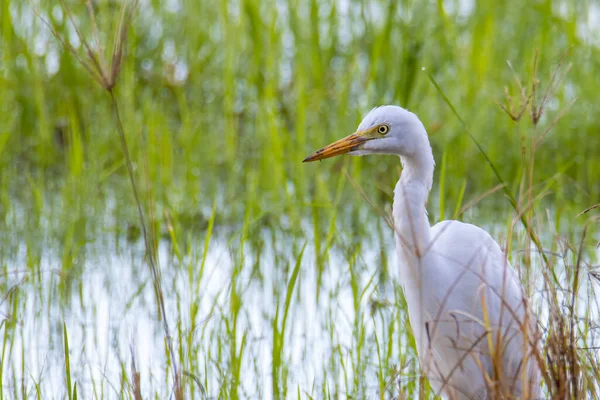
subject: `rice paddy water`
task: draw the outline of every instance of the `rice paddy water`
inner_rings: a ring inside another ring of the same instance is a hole
[[[386,222],[394,185],[402,168],[395,157],[339,158],[309,165],[300,163],[310,151],[354,131],[363,114],[378,104],[399,104],[419,114],[430,135],[437,167],[428,207],[430,222],[455,218],[484,227],[505,249],[532,299],[543,330],[544,389],[550,399],[595,399],[600,397],[598,358],[600,151],[600,53],[600,3],[557,1],[522,2],[466,1],[188,1],[5,1],[1,1],[0,102],[0,399],[285,398],[427,399],[435,398],[420,370],[401,286],[391,229]]]

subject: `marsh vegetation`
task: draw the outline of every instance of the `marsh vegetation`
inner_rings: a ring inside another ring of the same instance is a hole
[[[526,2],[462,1],[188,1],[6,1],[1,1],[0,121],[0,338],[0,399],[151,398],[433,398],[427,380],[421,375],[398,277],[392,230],[385,221],[400,168],[397,158],[342,158],[308,166],[300,162],[311,151],[353,131],[363,115],[377,104],[399,104],[419,114],[429,133],[438,167],[428,207],[430,222],[454,218],[484,226],[507,252],[530,296],[544,335],[540,361],[545,363],[544,390],[553,399],[599,399],[599,301],[600,106],[599,2],[554,1]]]

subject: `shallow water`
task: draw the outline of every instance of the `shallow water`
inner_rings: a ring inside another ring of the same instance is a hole
[[[25,273],[10,274],[11,281],[19,284],[20,301],[18,323],[13,333],[12,353],[3,375],[4,390],[11,392],[23,382],[32,396],[36,381],[47,398],[59,397],[64,391],[63,321],[68,329],[72,373],[80,394],[87,398],[103,387],[105,397],[117,396],[122,366],[129,373],[132,352],[142,377],[142,388],[168,395],[168,382],[162,325],[157,319],[156,301],[149,271],[143,260],[141,242],[121,251],[93,244],[88,245],[87,257],[69,295],[59,295],[60,283],[61,260],[53,255],[42,255],[38,282],[30,278],[24,281]],[[184,344],[184,359],[193,359],[199,379],[213,398],[228,376],[220,376],[219,369],[228,369],[227,350],[231,344],[225,321],[231,321],[231,284],[236,286],[242,301],[237,328],[239,349],[241,336],[247,335],[243,356],[241,394],[251,397],[271,398],[272,322],[279,302],[283,304],[289,276],[300,251],[281,244],[294,242],[278,237],[278,250],[266,243],[259,256],[247,243],[242,261],[236,244],[214,239],[207,254],[204,277],[198,279],[200,261],[195,254],[177,261],[167,241],[162,242],[159,249],[163,288],[171,334],[177,347]],[[377,255],[367,249],[354,264],[358,289],[366,291],[358,302],[361,315],[356,317],[347,261],[336,251],[331,252],[321,280],[322,284],[317,296],[314,246],[308,245],[304,253],[287,324],[284,352],[289,375],[288,383],[293,392],[298,385],[304,391],[327,383],[341,385],[343,380],[353,381],[352,368],[344,374],[334,365],[324,365],[325,360],[341,357],[353,362],[357,321],[364,325],[367,344],[360,359],[365,374],[374,377],[359,384],[374,395],[377,391],[376,366],[372,344],[372,331],[379,328],[380,341],[386,335],[369,316],[368,303],[373,296],[395,303],[393,291],[377,281]],[[383,318],[396,318],[401,311],[395,306],[383,307]],[[11,265],[26,265],[26,252],[22,251]],[[4,302],[3,313],[9,315],[8,302]],[[199,239],[193,247],[202,250],[203,244]]]
[[[189,395],[199,397],[205,390],[209,398],[223,397],[222,389],[231,383],[232,346],[242,355],[239,394],[243,398],[273,398],[273,320],[281,321],[290,275],[307,239],[286,325],[282,367],[288,375],[283,380],[291,397],[298,392],[320,398],[325,391],[337,397],[349,394],[364,398],[379,398],[381,389],[378,374],[382,374],[386,388],[386,398],[415,385],[418,369],[400,289],[391,230],[381,222],[365,231],[383,230],[383,243],[375,238],[361,240],[339,231],[335,245],[327,252],[319,278],[319,265],[310,231],[300,238],[264,229],[260,237],[244,242],[236,234],[227,239],[214,235],[206,255],[204,275],[200,276],[204,243],[204,234],[194,237],[188,254],[178,258],[170,241],[162,239],[158,251],[169,326],[180,368],[195,378],[183,381]],[[143,242],[105,239],[86,244],[78,265],[80,273],[66,280],[61,278],[64,261],[50,250],[41,255],[38,275],[27,272],[27,251],[24,245],[13,259],[3,258],[9,270],[7,287],[15,287],[19,294],[18,306],[5,297],[0,309],[3,315],[18,314],[5,348],[2,379],[4,396],[34,397],[37,384],[44,398],[60,398],[65,396],[65,364],[63,342],[63,322],[68,330],[72,379],[83,398],[122,398],[123,374],[130,376],[132,358],[141,374],[142,393],[147,396],[155,392],[163,399],[171,395],[172,377],[168,362],[162,323],[157,318],[157,303],[149,271],[143,259]],[[581,296],[588,296],[599,287],[587,275],[582,278]],[[582,301],[579,305],[591,321],[597,317],[597,303]],[[541,293],[533,295],[542,322],[546,318]],[[591,346],[599,339],[593,329],[587,339]],[[520,262],[525,252],[513,252],[513,262]],[[387,272],[382,272],[382,263],[388,263]],[[533,266],[540,260],[533,254]],[[231,305],[239,304],[239,313]]]

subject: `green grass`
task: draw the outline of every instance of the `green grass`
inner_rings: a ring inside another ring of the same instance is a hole
[[[382,103],[402,104],[419,115],[428,130],[438,166],[428,206],[431,223],[453,216],[485,227],[508,251],[542,317],[547,339],[544,355],[552,359],[546,383],[550,391],[579,399],[599,397],[596,322],[598,318],[598,208],[580,213],[600,202],[600,109],[596,106],[600,72],[598,32],[590,21],[600,12],[598,2],[478,2],[473,8],[459,2],[316,2],[204,1],[142,2],[131,25],[120,31],[121,4],[111,1],[92,2],[94,20],[84,2],[0,2],[1,40],[0,109],[0,313],[0,400],[18,398],[294,398],[431,398],[430,388],[419,370],[404,298],[400,289],[391,231],[384,220],[401,167],[395,157],[340,158],[309,165],[300,163],[308,153],[353,131],[366,111]],[[43,18],[73,47],[70,52],[53,36]],[[120,43],[124,43],[124,57],[110,66]],[[89,44],[98,64],[85,51],[82,38]],[[77,39],[67,9],[82,35]],[[95,24],[104,50],[96,48]],[[131,158],[125,157],[121,131]]]

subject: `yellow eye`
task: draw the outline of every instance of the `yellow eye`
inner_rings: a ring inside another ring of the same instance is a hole
[[[378,133],[382,135],[383,135],[387,134],[389,130],[389,126],[384,124],[385,125],[380,125],[377,129]]]

